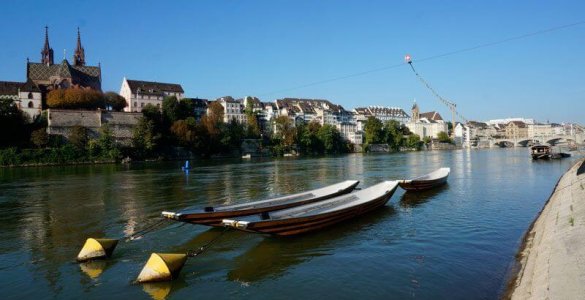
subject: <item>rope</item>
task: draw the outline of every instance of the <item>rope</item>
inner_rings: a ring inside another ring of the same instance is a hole
[[[230,229],[227,227],[225,227],[221,233],[202,246],[194,250],[188,250],[187,252],[187,256],[190,257],[194,257],[199,255],[203,253],[209,247],[214,243],[228,231]]]
[[[456,108],[456,104],[449,101],[440,96],[424,79],[415,69],[412,63],[412,61],[409,61],[408,63],[415,74],[422,84],[426,86],[426,88],[430,90],[435,97],[436,97],[453,111],[458,117],[467,122],[469,121],[459,113],[455,108]],[[455,124],[452,125],[455,126]]]
[[[135,240],[142,237],[147,234],[154,231],[158,230],[163,225],[163,223],[168,220],[164,218],[160,220],[136,232],[128,236],[124,237],[124,242]]]

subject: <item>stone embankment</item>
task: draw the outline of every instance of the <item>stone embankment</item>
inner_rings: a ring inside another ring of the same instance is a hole
[[[585,299],[585,161],[581,160],[562,176],[555,189],[542,211],[527,233],[518,257],[520,268],[516,276],[511,280],[506,298],[517,299]]]

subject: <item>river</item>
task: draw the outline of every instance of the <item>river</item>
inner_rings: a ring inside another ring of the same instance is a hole
[[[0,288],[4,299],[77,299],[81,298],[172,299],[196,298],[209,299],[496,299],[501,295],[523,235],[546,201],[558,179],[577,158],[549,161],[531,161],[527,148],[506,149],[439,151],[368,155],[356,154],[332,157],[252,160],[192,161],[193,168],[189,174],[182,173],[179,162],[0,169]],[[421,175],[443,166],[452,168],[448,184],[442,188],[418,194],[404,193],[400,188],[382,209],[324,230],[295,237],[279,238],[234,231],[229,231],[205,253],[188,261],[179,278],[173,282],[141,285],[131,284],[152,252],[181,252],[199,247],[222,231],[194,225],[173,223],[136,241],[120,243],[111,259],[80,265],[73,261],[87,237],[118,237],[133,233],[156,220],[162,210],[177,210],[187,206],[238,203],[315,188],[348,179],[361,180],[360,187],[367,187],[380,181],[406,178]]]

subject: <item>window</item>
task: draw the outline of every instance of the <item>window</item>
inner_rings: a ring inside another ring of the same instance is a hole
[[[136,101],[135,103],[134,101],[134,107],[137,107],[138,106]]]
[[[142,109],[144,106],[144,102],[141,102],[141,105],[140,105]]]
[[[29,101],[28,104],[28,108],[34,108],[34,105],[32,101]],[[30,97],[29,99],[31,99]]]
[[[28,95],[28,99],[33,99],[33,95],[32,92],[29,92]]]

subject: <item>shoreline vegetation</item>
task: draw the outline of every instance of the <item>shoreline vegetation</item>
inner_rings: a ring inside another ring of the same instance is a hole
[[[223,105],[216,101],[210,102],[206,114],[196,120],[191,102],[171,96],[164,98],[161,109],[148,103],[142,110],[143,116],[133,130],[131,140],[118,141],[109,127],[105,124],[97,134],[92,134],[88,129],[81,126],[72,126],[66,136],[48,134],[46,112],[31,122],[9,99],[0,99],[0,127],[11,129],[0,137],[0,167],[35,166],[112,163],[127,161],[170,160],[222,157],[240,157],[244,155],[275,157],[288,156],[313,156],[375,151],[377,146],[382,145],[386,152],[421,150],[425,144],[431,143],[430,139],[421,140],[419,136],[410,132],[408,128],[396,121],[383,122],[373,117],[368,118],[364,126],[364,145],[355,145],[345,140],[335,126],[314,121],[308,123],[300,122],[294,123],[288,116],[278,116],[269,124],[261,124],[259,117],[251,105],[245,108],[246,121],[242,124],[233,119],[225,122]],[[47,103],[48,108],[71,109],[103,109],[107,107],[120,111],[126,104],[113,92],[102,94],[93,90],[69,89],[49,92]],[[440,133],[439,142],[451,143],[447,133]]]

